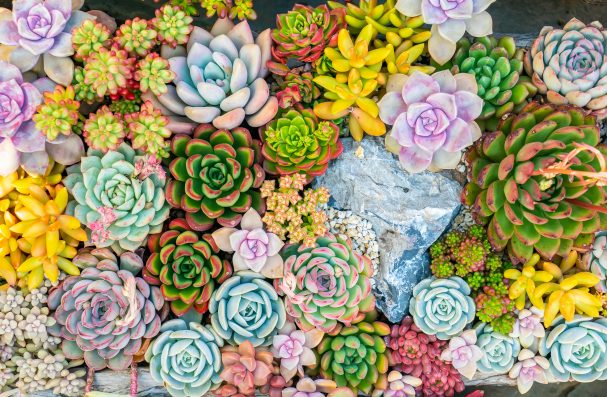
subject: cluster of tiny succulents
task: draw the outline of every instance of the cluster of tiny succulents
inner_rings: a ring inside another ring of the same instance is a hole
[[[82,11],[84,0],[13,0],[12,10],[0,9],[0,393],[31,395],[47,389],[56,395],[91,397],[95,370],[131,371],[130,397],[137,396],[137,365],[149,365],[150,376],[173,397],[251,397],[261,394],[273,397],[452,397],[477,375],[510,377],[524,395],[536,383],[607,380],[607,150],[599,131],[607,115],[607,32],[599,22],[568,21],[562,28],[544,27],[529,48],[518,47],[512,37],[492,36],[491,0],[330,0],[316,6],[298,4],[277,16],[275,25],[255,34],[247,21],[258,17],[251,0],[167,0],[147,19],[137,16],[119,22],[100,10]],[[353,142],[355,158],[365,157],[360,140],[375,140],[398,157],[403,173],[450,171],[462,178],[462,209],[454,225],[429,247],[428,277],[415,280],[406,315],[391,323],[376,305],[375,277],[382,277],[385,241],[362,211],[331,207],[331,187],[317,183]],[[208,31],[193,22],[199,14],[208,20]]]

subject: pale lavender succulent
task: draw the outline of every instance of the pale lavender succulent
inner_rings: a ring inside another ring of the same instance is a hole
[[[509,377],[512,379],[516,379],[519,392],[523,394],[527,393],[531,388],[534,382],[537,382],[543,384],[547,384],[548,380],[546,372],[550,365],[550,362],[544,357],[538,355],[527,349],[520,350],[517,361],[509,372]]]
[[[287,382],[297,374],[302,378],[304,375],[304,366],[313,366],[317,363],[317,359],[312,349],[314,349],[321,341],[325,333],[316,328],[308,331],[304,331],[297,329],[294,323],[287,321],[278,334],[273,337],[272,348],[271,350],[275,358],[280,360],[280,373]]]
[[[54,81],[65,86],[70,85],[73,74],[74,65],[70,58],[73,52],[71,31],[85,20],[95,18],[87,13],[72,9],[80,6],[82,2],[69,0],[13,0],[12,18],[0,18],[0,44],[17,47],[10,53],[10,62],[17,66],[23,73],[35,68],[42,57],[45,74]]]
[[[531,309],[524,309],[519,312],[511,333],[510,336],[514,338],[518,338],[522,347],[526,349],[533,347],[537,347],[537,343],[539,339],[544,337],[546,332],[543,323],[543,312],[533,306]]]
[[[449,342],[448,346],[442,353],[440,358],[444,361],[450,361],[455,369],[468,379],[472,379],[477,371],[477,362],[483,357],[483,353],[480,347],[476,346],[477,336],[475,330],[467,330],[460,335],[452,338]]]
[[[410,76],[399,75],[391,76],[388,85],[388,91],[379,102],[380,117],[387,125],[393,125],[391,135],[386,138],[386,145],[389,151],[398,153],[402,164],[407,172],[416,173],[429,169],[433,171],[455,168],[461,159],[463,149],[469,146],[481,136],[481,130],[474,120],[480,115],[484,102],[477,94],[477,84],[473,75],[462,73],[454,75],[447,70],[430,75],[417,71]]]
[[[492,34],[492,18],[486,10],[495,0],[398,0],[394,7],[406,16],[411,17],[422,15],[423,21],[427,24],[432,25],[431,31],[432,35],[428,43],[428,50],[433,59],[441,65],[449,61],[456,51],[456,43],[463,37],[466,32],[475,37],[482,37]]]

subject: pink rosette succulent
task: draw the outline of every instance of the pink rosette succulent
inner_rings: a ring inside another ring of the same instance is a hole
[[[531,309],[524,309],[519,312],[512,331],[509,336],[514,338],[518,338],[522,347],[527,349],[533,346],[536,347],[536,344],[539,339],[544,337],[546,332],[543,323],[543,312],[533,306]]]
[[[454,75],[446,70],[430,75],[417,71],[410,76],[397,75],[388,82],[389,90],[379,102],[380,117],[386,124],[393,125],[391,136],[385,138],[388,150],[398,153],[401,163],[408,172],[415,173],[427,170],[454,169],[461,159],[463,149],[469,146],[481,136],[481,130],[474,120],[482,113],[483,101],[477,94],[477,83],[472,75],[463,73]]]
[[[288,383],[297,373],[300,377],[304,377],[304,366],[312,366],[316,364],[317,360],[313,350],[322,340],[324,333],[318,329],[312,329],[306,332],[297,329],[294,323],[288,321],[275,337],[274,335],[271,350],[275,358],[280,359],[280,373]]]
[[[477,336],[475,330],[466,330],[461,335],[451,339],[448,346],[441,354],[441,359],[444,361],[450,361],[453,366],[457,371],[468,379],[472,379],[477,369],[477,361],[483,357],[483,353],[480,347],[476,346]]]
[[[518,355],[518,362],[516,362],[508,374],[511,379],[516,379],[519,392],[523,394],[527,393],[531,388],[534,382],[536,382],[547,385],[548,381],[546,370],[550,367],[550,363],[548,359],[542,356],[537,356],[531,351],[523,348]]]
[[[241,229],[224,227],[212,233],[213,238],[221,250],[227,252],[234,252],[233,261],[234,271],[249,270],[260,273],[267,278],[279,278],[283,276],[283,260],[279,254],[284,244],[277,235],[267,232],[263,229],[263,223],[261,218],[255,209],[251,208],[244,215],[240,224]]]

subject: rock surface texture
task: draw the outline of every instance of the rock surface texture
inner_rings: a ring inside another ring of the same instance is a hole
[[[431,244],[439,238],[457,214],[460,207],[461,184],[441,174],[426,172],[418,174],[409,174],[403,170],[397,158],[385,150],[381,138],[367,138],[358,144],[350,139],[343,139],[344,153],[329,168],[326,174],[314,180],[316,186],[331,186],[331,206],[338,209],[351,211],[371,222],[379,243],[380,263],[375,279],[375,292],[379,308],[383,311],[391,322],[399,323],[407,311],[413,287],[422,279],[429,276],[429,260],[426,251]]]

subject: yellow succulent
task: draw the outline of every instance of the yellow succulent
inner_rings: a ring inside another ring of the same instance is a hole
[[[549,272],[535,269],[535,265],[539,262],[540,257],[536,252],[523,267],[522,271],[515,269],[509,269],[504,272],[504,277],[514,281],[509,288],[509,298],[514,301],[518,310],[524,309],[527,297],[534,306],[538,307],[543,305],[543,302],[535,297],[536,284],[549,282],[554,278]]]

